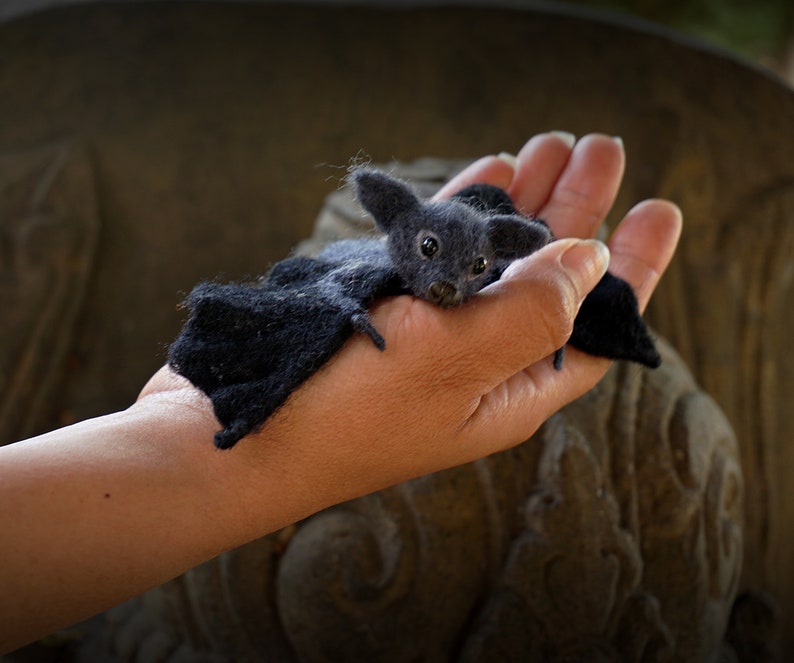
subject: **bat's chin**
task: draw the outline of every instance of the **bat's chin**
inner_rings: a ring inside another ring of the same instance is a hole
[[[425,299],[443,308],[451,308],[461,304],[463,297],[462,292],[453,284],[447,281],[437,281],[430,284],[425,295]]]

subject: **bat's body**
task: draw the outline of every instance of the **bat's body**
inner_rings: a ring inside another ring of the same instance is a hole
[[[259,428],[290,394],[334,355],[354,332],[366,333],[381,351],[386,344],[371,322],[367,307],[379,297],[409,293],[443,307],[458,305],[498,278],[509,263],[544,246],[553,239],[546,223],[519,215],[503,190],[486,185],[470,186],[448,202],[421,202],[406,184],[377,171],[359,170],[352,174],[358,200],[371,215],[386,238],[345,240],[330,244],[317,258],[291,257],[275,265],[263,280],[251,285],[205,283],[196,286],[185,301],[192,315],[169,351],[169,364],[210,396],[223,429],[215,435],[216,447],[231,448],[241,437]],[[592,354],[657,366],[660,360],[640,316],[634,295],[628,283],[607,274],[585,301],[576,320],[570,344]],[[562,350],[555,357],[555,366],[562,366]]]

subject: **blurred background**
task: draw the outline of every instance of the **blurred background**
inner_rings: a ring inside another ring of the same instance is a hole
[[[433,4],[516,5],[538,4],[557,5],[566,4],[638,18],[670,28],[728,50],[770,69],[794,85],[794,3],[789,0],[574,0],[531,3],[521,0],[510,0],[492,3],[474,0],[443,3],[426,0],[401,3],[395,0],[360,0],[356,3],[345,0],[299,0],[296,4],[358,4],[364,5],[403,4],[429,5]],[[60,4],[74,4],[91,0],[0,0],[0,20],[11,15]],[[148,0],[119,0],[130,2]]]
[[[599,10],[603,10],[651,21],[734,52],[772,70],[794,85],[794,3],[788,0],[579,0],[568,4]]]

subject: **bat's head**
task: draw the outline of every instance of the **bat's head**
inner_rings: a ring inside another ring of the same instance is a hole
[[[351,175],[357,199],[373,217],[378,228],[388,236],[387,244],[394,267],[407,287],[418,297],[446,308],[459,304],[499,277],[507,264],[540,248],[550,241],[551,236],[545,224],[529,220],[516,214],[493,213],[480,206],[454,199],[437,202],[422,201],[407,184],[378,170],[358,169]]]

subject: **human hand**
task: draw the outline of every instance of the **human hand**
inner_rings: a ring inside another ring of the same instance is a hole
[[[247,437],[228,455],[251,456],[252,466],[266,467],[291,483],[290,500],[301,502],[306,513],[416,476],[467,462],[527,440],[548,416],[596,384],[610,362],[567,349],[563,371],[553,369],[550,355],[567,341],[580,302],[606,270],[608,255],[601,244],[570,239],[594,237],[617,193],[624,166],[622,145],[609,137],[593,135],[581,139],[573,148],[556,134],[542,134],[529,141],[514,160],[489,156],[476,162],[441,190],[437,197],[446,197],[473,181],[486,182],[506,188],[520,211],[534,212],[549,223],[558,241],[510,267],[503,278],[457,309],[444,310],[410,296],[384,300],[372,308],[373,322],[386,340],[387,350],[381,354],[363,337],[354,337],[326,366],[301,387],[258,433]],[[633,285],[643,309],[670,259],[680,231],[681,217],[676,207],[664,201],[646,201],[630,211],[610,238],[611,271]],[[187,383],[165,369],[145,388],[143,397],[165,393],[198,410],[212,406]]]
[[[551,355],[567,341],[580,302],[606,270],[608,254],[601,243],[571,239],[593,237],[614,199],[623,171],[623,146],[606,136],[586,136],[572,148],[558,136],[546,134],[531,139],[514,160],[488,157],[471,166],[438,194],[445,197],[475,180],[507,188],[519,210],[538,213],[561,239],[509,267],[501,279],[455,309],[443,309],[409,295],[381,301],[372,310],[373,323],[386,340],[386,351],[379,352],[368,337],[358,333],[278,410],[257,433],[244,438],[230,452],[216,449],[212,438],[218,427],[209,398],[166,366],[152,378],[135,404],[126,410],[82,422],[0,448],[0,523],[6,542],[0,576],[5,602],[0,601],[0,651],[6,651],[156,586],[232,547],[239,546],[332,505],[417,476],[461,464],[507,448],[529,438],[548,416],[596,384],[610,363],[569,348],[562,370],[553,369]],[[676,207],[664,201],[647,201],[630,210],[610,239],[611,271],[634,287],[643,308],[672,256],[682,220]]]

